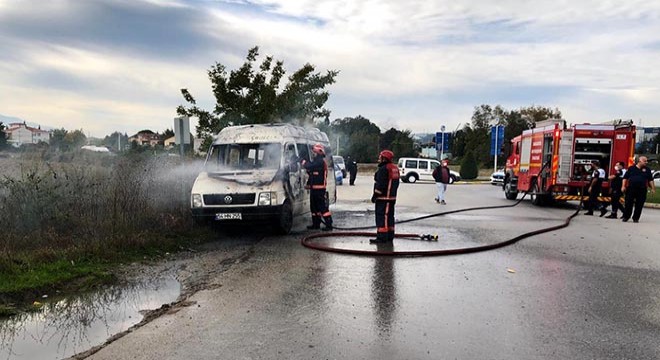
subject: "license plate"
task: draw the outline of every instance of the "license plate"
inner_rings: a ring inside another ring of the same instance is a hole
[[[215,220],[241,220],[242,218],[242,214],[240,213],[217,213],[215,217]]]

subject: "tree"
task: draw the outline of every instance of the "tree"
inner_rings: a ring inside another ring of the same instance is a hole
[[[318,124],[319,129],[327,133],[330,138],[332,144],[336,144],[338,139],[343,154],[350,155],[356,162],[373,162],[377,160],[379,149],[379,142],[381,131],[379,127],[363,116],[359,115],[355,117],[346,117],[342,119],[336,119],[329,126],[322,123]]]
[[[465,157],[462,159],[460,171],[461,178],[466,179],[473,179],[477,178],[478,174],[478,168],[477,163],[472,151],[468,151]]]
[[[54,148],[55,150],[65,152],[76,150],[86,143],[87,139],[82,130],[75,130],[70,132],[62,128],[53,130],[50,141],[50,146]]]
[[[8,142],[7,141],[7,135],[5,132],[6,126],[2,123],[4,122],[0,122],[0,150],[1,150],[7,147]]]
[[[409,130],[400,131],[394,128],[391,128],[381,135],[379,143],[381,151],[383,149],[388,149],[392,150],[397,158],[402,157],[416,157],[417,153],[414,148],[414,141]]]
[[[327,71],[324,75],[314,71],[315,67],[308,63],[291,75],[285,87],[279,93],[281,79],[286,75],[282,60],[273,62],[273,56],[267,56],[257,67],[256,62],[259,55],[259,47],[254,47],[248,51],[245,63],[239,68],[228,73],[224,64],[216,63],[208,72],[216,104],[212,112],[197,107],[194,97],[185,89],[180,90],[189,107],[181,105],[176,109],[178,114],[198,117],[197,137],[208,139],[227,126],[254,123],[287,122],[303,125],[312,124],[316,118],[328,119],[330,112],[323,108],[330,95],[324,88],[334,82],[338,71]]]
[[[112,134],[105,136],[102,142],[104,146],[116,149],[119,145],[124,149],[128,144],[128,135],[124,133],[123,135],[119,132],[113,132]],[[118,151],[122,151],[119,148]]]
[[[168,128],[162,133],[161,138],[164,140],[172,137],[176,135],[175,134],[173,130]]]
[[[538,106],[532,105],[532,106],[521,108],[519,111],[521,115],[530,125],[534,125],[538,122],[550,119],[561,119],[562,116],[560,111],[558,108],[552,109],[548,107]]]

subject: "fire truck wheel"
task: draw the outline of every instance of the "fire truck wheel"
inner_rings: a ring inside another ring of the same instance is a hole
[[[518,193],[517,191],[512,191],[512,186],[510,181],[506,181],[504,185],[504,191],[506,199],[511,200],[516,200]]]
[[[543,195],[538,195],[538,186],[535,179],[531,189],[530,195],[532,204],[536,206],[542,206],[543,204]]]

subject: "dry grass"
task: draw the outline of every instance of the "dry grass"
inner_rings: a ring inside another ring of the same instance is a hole
[[[79,253],[101,253],[118,249],[142,246],[155,239],[186,231],[191,226],[188,204],[188,196],[196,171],[180,171],[181,166],[167,156],[155,157],[142,155],[124,156],[110,156],[105,154],[87,153],[67,154],[65,161],[60,161],[62,156],[49,160],[41,153],[16,154],[10,158],[0,158],[0,216],[0,270],[28,254],[47,260],[51,256],[67,251]]]

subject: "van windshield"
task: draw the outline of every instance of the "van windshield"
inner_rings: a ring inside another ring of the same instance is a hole
[[[208,172],[237,171],[235,170],[246,171],[257,169],[279,169],[282,151],[282,146],[278,143],[251,143],[247,144],[225,144],[213,145],[210,153],[205,165]]]

